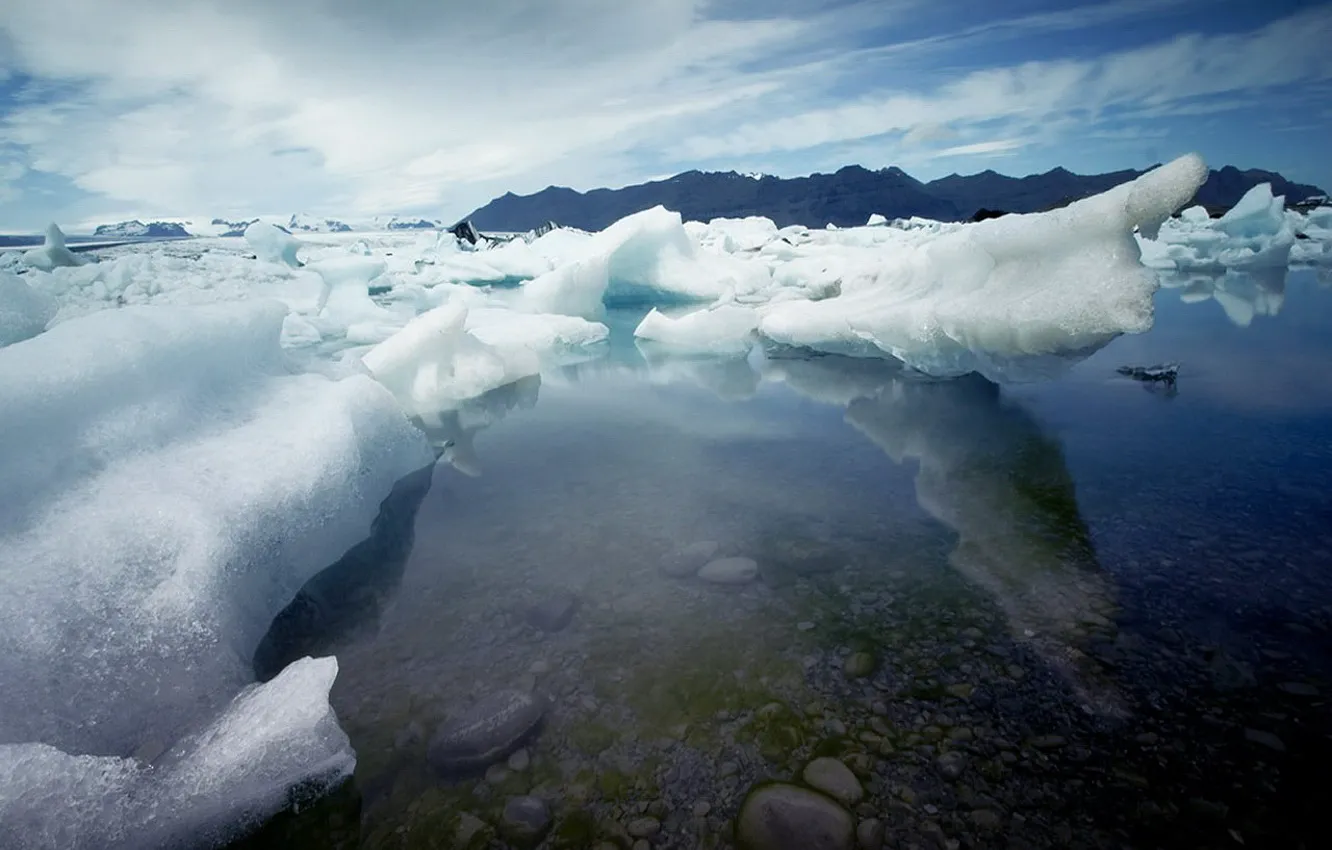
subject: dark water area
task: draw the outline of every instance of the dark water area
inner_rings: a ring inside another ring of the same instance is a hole
[[[316,579],[276,623],[255,664],[266,676],[301,654],[337,654],[340,670],[331,701],[359,757],[354,779],[328,797],[282,814],[236,848],[711,847],[759,846],[740,815],[747,793],[766,782],[828,784],[805,766],[827,756],[850,768],[831,782],[844,801],[819,798],[860,833],[821,846],[1058,848],[1326,847],[1332,770],[1332,285],[1309,270],[1286,277],[1166,278],[1152,332],[1117,340],[1055,381],[998,386],[974,376],[943,382],[905,373],[890,363],[782,352],[738,361],[686,360],[641,353],[631,339],[638,314],[616,311],[608,356],[562,368],[419,423],[443,455],[432,476],[400,484],[373,538]],[[540,722],[492,723],[489,758],[464,770],[442,770],[438,730],[498,695]],[[1174,383],[1134,381],[1117,368],[1179,362]],[[542,800],[535,815],[511,803],[524,795]]]

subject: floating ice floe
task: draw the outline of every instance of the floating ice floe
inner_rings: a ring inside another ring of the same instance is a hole
[[[0,784],[0,847],[133,848],[217,843],[236,824],[280,809],[295,783],[321,788],[349,774],[355,759],[326,699],[337,668],[334,659],[299,660],[267,684],[255,685],[251,656],[273,619],[305,582],[367,536],[380,505],[398,479],[433,462],[429,447],[385,388],[362,374],[339,380],[292,372],[278,342],[286,308],[275,302],[190,307],[131,307],[78,318],[0,350],[1,481],[23,483],[0,491]]]
[[[303,243],[281,227],[270,223],[255,221],[245,228],[244,237],[260,261],[286,265],[295,268],[302,265],[297,255]]]
[[[1156,239],[1140,239],[1145,264],[1154,268],[1179,270],[1185,273],[1236,270],[1263,273],[1272,269],[1283,269],[1292,264],[1323,264],[1332,262],[1332,207],[1324,206],[1285,210],[1284,197],[1272,195],[1270,183],[1254,186],[1235,206],[1219,219],[1212,220],[1202,206],[1189,208],[1167,223]]]

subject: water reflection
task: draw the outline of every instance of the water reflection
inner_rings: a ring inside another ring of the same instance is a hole
[[[278,614],[256,649],[252,662],[258,680],[268,682],[290,663],[305,656],[322,657],[362,629],[373,627],[398,589],[413,545],[416,515],[432,481],[433,467],[426,467],[401,479],[382,503],[369,537],[349,550],[339,561],[318,574],[303,586],[289,605]]]
[[[413,418],[413,423],[424,432],[437,455],[469,477],[478,477],[481,473],[480,462],[475,450],[474,439],[476,433],[499,422],[514,410],[532,408],[537,402],[541,381],[539,375],[533,375],[494,389],[455,408]]]
[[[1086,704],[1106,713],[1121,713],[1121,701],[1081,651],[1091,632],[1112,628],[1113,586],[1099,567],[1060,445],[1019,405],[1005,401],[997,385],[977,375],[946,381],[914,380],[885,362],[826,357],[769,362],[768,376],[815,400],[846,407],[846,420],[899,464],[913,459],[920,467],[914,484],[921,508],[956,532],[959,540],[949,560],[970,582],[988,592],[1005,612],[1014,636],[1030,645],[1069,679]]]
[[[1249,327],[1257,316],[1275,317],[1284,304],[1288,271],[1285,267],[1244,271],[1231,269],[1223,273],[1209,273],[1182,275],[1172,274],[1162,276],[1161,281],[1164,288],[1180,290],[1181,302],[1198,303],[1215,299],[1232,323],[1240,327]]]

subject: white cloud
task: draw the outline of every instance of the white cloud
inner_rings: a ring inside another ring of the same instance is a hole
[[[927,91],[895,91],[767,120],[756,120],[722,134],[693,136],[683,143],[689,155],[702,158],[736,156],[795,150],[901,132],[912,140],[919,127],[974,125],[992,121],[1042,122],[1080,112],[1095,115],[1109,108],[1151,108],[1163,111],[1187,109],[1189,99],[1233,93],[1250,93],[1274,86],[1332,77],[1332,55],[1325,47],[1332,39],[1332,10],[1322,7],[1281,20],[1252,33],[1206,37],[1192,35],[1094,59],[1033,61],[1016,66],[980,69]]]
[[[1029,141],[1018,139],[1002,139],[981,142],[946,148],[932,152],[930,156],[935,158],[961,156],[1000,155],[1011,153],[1027,145]]]
[[[888,29],[919,0],[872,0],[811,15],[781,17],[764,4],[766,18],[709,19],[720,0],[562,0],[558,2],[426,0],[195,0],[174,4],[147,0],[8,0],[0,5],[0,64],[37,80],[32,90],[0,117],[0,145],[16,151],[24,167],[61,176],[116,207],[149,213],[282,214],[296,210],[337,214],[422,211],[459,215],[505,190],[531,191],[551,183],[587,186],[632,183],[674,165],[726,163],[749,169],[774,156],[902,135],[895,149],[916,158],[1005,154],[1018,138],[1038,142],[1088,126],[1109,109],[1148,121],[1151,115],[1251,99],[1265,86],[1332,77],[1332,12],[1317,7],[1249,34],[1183,38],[1099,58],[1055,59],[957,74],[873,74],[895,50],[1035,32],[1095,27],[1195,0],[1124,0],[982,23],[951,35],[850,50],[847,40],[870,28]]]

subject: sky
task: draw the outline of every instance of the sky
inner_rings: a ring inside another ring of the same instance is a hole
[[[1332,3],[1294,0],[1003,0],[282,0],[5,0],[0,5],[0,231],[36,231],[52,220],[73,232],[124,219],[243,217],[305,213],[353,219],[392,213],[455,220],[507,190],[526,195],[553,184],[581,189],[626,185],[694,169],[798,176],[855,163],[872,169],[896,165],[922,180],[989,169],[1020,176],[1060,166],[1084,173],[1143,167],[1195,150],[1213,166],[1260,167],[1332,190]]]

